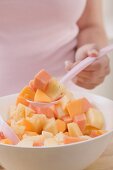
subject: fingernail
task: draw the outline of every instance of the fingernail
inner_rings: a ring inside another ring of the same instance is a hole
[[[95,57],[99,56],[98,55],[98,51],[94,49],[95,50],[92,50],[88,52],[88,56]]]

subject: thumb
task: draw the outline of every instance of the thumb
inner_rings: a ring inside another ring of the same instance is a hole
[[[83,46],[78,49],[75,56],[75,61],[79,62],[87,57],[91,55],[92,57],[92,55],[96,57],[98,54],[99,49],[98,48],[95,44],[87,44]]]

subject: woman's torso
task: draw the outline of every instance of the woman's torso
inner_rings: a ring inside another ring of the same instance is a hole
[[[56,76],[61,76],[64,72],[64,61],[68,59],[74,60],[75,49],[76,43],[76,37],[79,30],[76,24],[81,15],[83,11],[85,6],[86,0],[33,0],[35,1],[29,0],[1,0],[0,3],[0,96],[17,92],[42,68],[48,69],[47,70]]]

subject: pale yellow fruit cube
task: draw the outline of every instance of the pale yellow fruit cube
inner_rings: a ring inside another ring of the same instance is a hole
[[[56,138],[47,138],[46,140],[45,138],[44,145],[45,146],[52,147],[53,146],[57,146],[58,144],[56,140],[54,139]]]
[[[59,145],[60,144],[64,144],[64,139],[65,135],[61,132],[57,134],[56,134],[55,138]]]
[[[45,131],[42,131],[42,136],[45,138],[52,138],[53,136],[53,134],[49,132]]]
[[[18,121],[23,118],[25,118],[25,109],[26,109],[25,105],[24,105],[20,103],[19,103],[15,111],[13,116],[16,121]]]
[[[89,125],[99,129],[102,129],[104,126],[104,120],[103,116],[101,112],[93,108],[90,108],[86,114],[87,121]]]
[[[25,130],[25,126],[22,126],[18,125],[18,122],[15,122],[13,119],[11,122],[11,127],[15,132],[17,135],[22,136],[24,134]]]
[[[58,132],[55,119],[54,118],[50,118],[52,119],[49,119],[46,125],[45,125],[43,130],[51,133],[54,135],[56,135]]]
[[[64,86],[54,78],[52,78],[49,83],[45,93],[48,95],[46,96],[49,96],[52,100],[56,99],[63,94],[65,90],[64,91]]]
[[[69,136],[76,137],[82,136],[83,135],[77,123],[69,123],[67,124],[69,135]]]

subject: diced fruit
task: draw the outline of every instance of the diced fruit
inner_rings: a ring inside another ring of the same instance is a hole
[[[86,113],[89,109],[91,106],[91,105],[87,99],[85,98],[80,98],[82,99],[72,100],[72,101],[68,103],[67,108],[68,111],[71,117],[73,117],[77,114],[79,114]]]
[[[40,108],[39,108],[37,113],[39,114],[43,114],[46,115],[47,118],[53,118],[54,117],[54,113],[53,109],[44,107]]]
[[[57,128],[59,133],[60,132],[64,132],[66,129],[66,123],[63,121],[59,119],[57,119],[56,122]]]
[[[69,136],[69,132],[65,131],[67,132],[64,132],[64,135]]]
[[[17,121],[23,119],[21,118],[25,118],[25,109],[26,109],[25,105],[24,105],[20,103],[19,103],[13,115],[14,119]]]
[[[66,111],[63,110],[60,104],[56,104],[55,107],[55,111],[56,109],[55,114],[55,118],[59,118],[60,119],[66,115],[67,115]]]
[[[4,132],[0,132],[0,140],[5,139],[5,137],[3,133]]]
[[[10,117],[12,117],[15,113],[16,110],[16,106],[15,105],[11,105],[9,109],[9,113],[8,111]]]
[[[19,121],[18,124],[18,125],[23,126],[25,127],[25,131],[35,131],[35,127],[33,125],[29,120],[23,119]]]
[[[25,131],[25,126],[18,125],[16,121],[15,123],[14,119],[11,123],[11,127],[15,132],[18,136],[19,138],[23,138],[22,137]]]
[[[47,147],[52,146],[57,146],[58,144],[56,140],[54,139],[56,138],[46,138],[44,142],[44,146],[49,146]]]
[[[34,114],[31,118],[27,117],[27,121],[28,119],[33,125],[35,129],[35,133],[36,132],[39,134],[42,132],[43,128],[45,125],[47,120],[45,115],[41,114]]]
[[[25,117],[31,117],[35,114],[36,114],[34,110],[28,107],[25,107]]]
[[[99,130],[96,128],[88,125],[85,127],[84,134],[85,135],[90,135],[91,131],[94,130]]]
[[[48,88],[47,86],[46,92],[47,96],[48,96],[53,100],[57,99],[59,97],[64,93],[64,89],[63,85],[58,82],[55,78],[53,78],[49,81]]]
[[[51,80],[51,77],[45,70],[41,70],[35,77],[34,82],[35,88],[36,90],[39,89],[43,91],[45,91],[47,87],[50,80]]]
[[[61,132],[57,134],[56,134],[55,138],[58,144],[64,144],[64,139],[65,135]]]
[[[104,125],[104,120],[103,116],[101,112],[93,108],[90,108],[86,114],[87,120],[89,125],[99,129],[102,129]]]
[[[21,103],[25,105],[27,106],[30,104],[24,99],[32,100],[33,102],[35,94],[35,93],[29,86],[25,86],[27,87],[24,87],[17,98],[16,104],[19,105],[17,104]]]
[[[83,114],[79,114],[75,115],[74,120],[74,122],[78,124],[79,127],[82,132],[84,131],[87,123],[86,116],[84,113]]]
[[[93,138],[104,134],[108,131],[103,130],[92,130],[90,134],[90,136]]]
[[[41,138],[39,139],[33,143],[33,146],[36,147],[43,146],[44,144],[44,138],[42,137],[43,138],[39,137]]]
[[[8,138],[0,140],[1,145],[2,144],[6,144],[13,145],[13,142],[9,139]]]
[[[35,94],[34,101],[37,102],[51,102],[51,99],[42,91],[38,89],[37,90]]]
[[[56,135],[58,132],[57,125],[56,127],[56,122],[54,118],[50,118],[52,119],[49,119],[43,130],[49,132],[50,132],[54,135]]]
[[[68,115],[66,115],[62,117],[62,120],[67,124],[73,122],[73,119]]]
[[[47,118],[51,118],[54,117],[54,113],[55,113],[54,109],[52,107],[48,108],[50,107],[41,107],[30,105],[29,107],[34,110],[37,114],[42,114],[46,115]]]
[[[34,79],[33,81],[32,79],[29,83],[29,87],[33,90],[36,91],[37,89],[37,87],[35,87]]]
[[[52,138],[53,136],[53,134],[49,132],[45,131],[42,131],[42,136],[45,138]]]
[[[67,125],[69,133],[70,136],[74,137],[78,137],[83,135],[79,127],[76,123],[71,123],[67,124]]]

